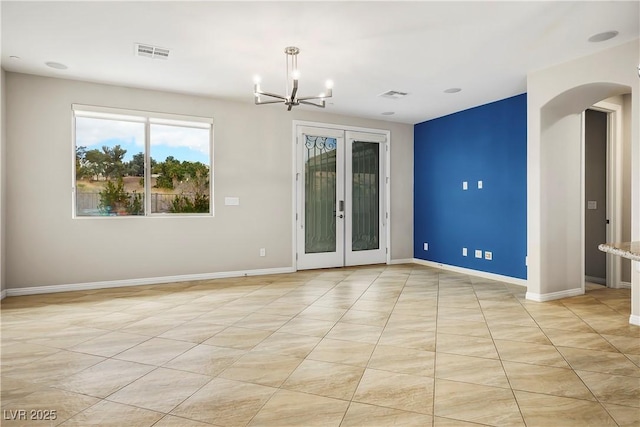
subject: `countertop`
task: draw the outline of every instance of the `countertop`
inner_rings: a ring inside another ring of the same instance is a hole
[[[617,255],[626,258],[636,261],[640,261],[640,240],[635,242],[612,243],[608,243],[600,244],[598,247],[599,250]]]

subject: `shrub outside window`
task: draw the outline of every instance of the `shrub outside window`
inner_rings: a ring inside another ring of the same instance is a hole
[[[212,215],[212,119],[88,106],[73,105],[74,133],[74,213],[75,217],[173,215],[177,214]]]

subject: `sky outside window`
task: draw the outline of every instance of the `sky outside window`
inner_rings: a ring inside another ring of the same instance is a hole
[[[118,145],[127,151],[124,157],[123,161],[131,161],[134,155],[140,152],[144,152],[144,123],[131,122],[83,117],[76,117],[76,147],[86,147],[87,152],[94,149],[102,150],[103,145],[112,148]]]
[[[164,161],[169,155],[181,161],[199,162],[209,166],[210,164],[210,151],[209,135],[210,133],[208,129],[182,127],[167,125],[151,124],[151,157],[158,161]]]
[[[132,161],[134,154],[144,152],[144,124],[137,122],[131,122],[82,117],[76,117],[76,147],[84,146],[88,150],[97,149],[101,150],[103,146],[112,148],[118,145],[127,151],[123,159],[124,162]],[[203,129],[165,125],[151,124],[151,133],[152,157],[158,161],[164,161],[169,155],[182,161],[200,162],[206,165],[210,165],[210,156],[209,129]]]

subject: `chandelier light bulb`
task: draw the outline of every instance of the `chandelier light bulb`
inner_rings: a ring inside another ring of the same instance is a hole
[[[299,80],[300,76],[300,71],[298,69],[294,69],[291,74],[293,80]]]
[[[327,80],[325,84],[325,87],[328,89],[332,89],[334,84],[332,80]]]
[[[257,84],[261,83],[261,77],[259,75],[255,75],[253,79],[254,83]]]

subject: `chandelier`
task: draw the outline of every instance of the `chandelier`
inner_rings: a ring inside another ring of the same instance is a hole
[[[333,84],[329,79],[326,83],[326,91],[315,96],[298,96],[298,84],[300,76],[300,72],[298,68],[297,57],[300,51],[298,47],[291,46],[285,48],[286,60],[286,90],[285,95],[281,95],[263,91],[260,86],[260,77],[256,76],[254,80],[254,97],[256,105],[280,103],[284,103],[289,111],[295,106],[302,104],[315,106],[321,108],[325,108],[325,99],[332,97],[332,90]],[[263,100],[262,96],[272,98]]]

